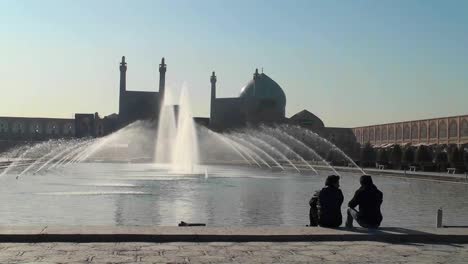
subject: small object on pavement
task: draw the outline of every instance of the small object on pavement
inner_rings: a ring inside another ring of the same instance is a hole
[[[206,224],[202,223],[189,223],[182,221],[178,224],[179,228],[181,226],[206,226]]]

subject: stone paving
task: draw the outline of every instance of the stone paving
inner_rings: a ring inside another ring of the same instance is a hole
[[[223,242],[197,243],[184,242],[164,243],[36,243],[0,243],[0,263],[451,263],[468,263],[468,244],[395,244],[379,242],[360,242],[249,242],[245,243]]]

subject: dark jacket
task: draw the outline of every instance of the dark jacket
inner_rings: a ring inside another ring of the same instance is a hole
[[[380,207],[382,203],[383,199],[383,195],[381,191],[373,184],[368,186],[362,186],[356,191],[354,196],[348,205],[351,209],[359,206],[358,220],[370,226],[379,226],[383,218],[381,212]]]
[[[316,193],[309,202],[310,206],[317,206],[318,212],[318,225],[326,227],[337,227],[341,225],[342,221],[341,206],[344,199],[342,191],[338,188],[331,186],[326,186],[321,190]]]

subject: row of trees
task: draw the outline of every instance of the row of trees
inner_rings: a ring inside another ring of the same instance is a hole
[[[446,168],[456,168],[458,172],[463,172],[468,171],[468,150],[466,146],[449,145],[435,146],[434,147],[422,145],[415,147],[410,145],[402,147],[398,145],[388,148],[374,149],[371,144],[366,144],[361,148],[360,159],[360,165],[363,167],[374,167],[378,164],[384,165],[389,168],[396,169],[407,169],[411,166],[417,166],[420,170],[427,171],[446,171]]]

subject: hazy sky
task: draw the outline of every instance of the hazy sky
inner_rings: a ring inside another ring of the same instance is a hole
[[[283,87],[287,96],[287,117],[305,108],[321,117],[327,126],[354,126],[462,114],[468,114],[468,1],[390,0],[369,1],[293,0],[274,1],[238,0],[189,1],[171,0],[164,1],[68,0],[46,1],[0,0],[0,116],[72,117],[76,112],[98,113],[105,115],[118,111],[119,60],[123,54],[128,60],[127,85],[128,90],[156,91],[158,84],[158,65],[163,55],[168,65],[167,78],[168,89],[179,91],[183,84],[190,89],[195,116],[209,116],[210,72],[215,69],[218,77],[218,97],[237,97],[241,87],[250,80],[256,67],[260,68]]]

